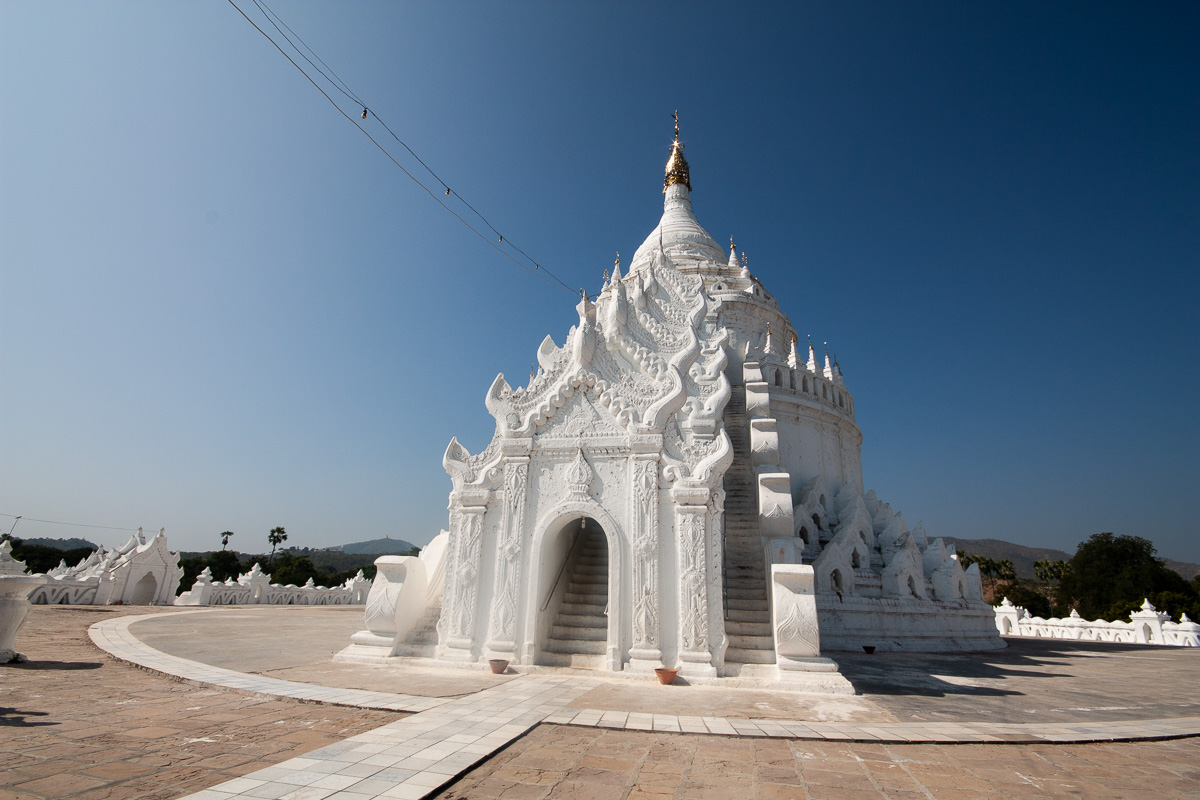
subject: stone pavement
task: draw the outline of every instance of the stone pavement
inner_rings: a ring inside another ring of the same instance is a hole
[[[90,643],[85,629],[98,620],[148,612],[149,608],[35,606],[18,637],[18,646],[32,661],[0,667],[0,800],[79,798],[86,800],[164,800],[196,791],[391,722],[399,717],[396,713],[300,703],[190,685],[112,660]]]
[[[73,665],[100,677],[97,697],[123,697],[89,705],[84,682],[43,681],[32,690],[22,678],[54,670],[3,668],[4,698],[18,701],[4,721],[52,723],[33,732],[0,727],[0,757],[7,768],[0,799],[68,797],[121,798],[179,796],[205,785],[197,800],[358,800],[432,796],[441,786],[448,797],[1039,797],[1046,796],[1199,797],[1200,739],[1124,744],[1057,745],[1053,739],[1108,738],[1125,734],[1168,736],[1199,732],[1192,707],[1180,707],[1177,717],[1158,720],[1097,719],[1094,708],[1076,712],[1069,724],[1022,726],[982,718],[952,725],[900,719],[861,697],[849,716],[818,723],[820,703],[761,702],[762,692],[749,692],[747,707],[715,706],[731,716],[645,713],[586,707],[635,703],[643,689],[674,700],[677,712],[689,712],[708,687],[661,687],[564,674],[523,676],[514,680],[449,669],[447,678],[416,677],[431,696],[314,685],[229,670],[154,651],[129,633],[186,624],[190,635],[176,638],[175,648],[205,638],[228,664],[246,646],[265,659],[275,625],[254,621],[267,644],[204,630],[203,614],[164,613],[131,626],[124,609],[37,608],[19,643],[31,656]],[[97,642],[125,657],[206,685],[197,688],[115,663],[80,644],[85,619],[106,619],[91,631]],[[208,704],[224,702],[238,711],[270,706],[247,738],[239,738],[240,715],[223,724]],[[879,740],[1000,741],[1024,737],[1037,745],[889,744]],[[72,731],[45,730],[68,721],[80,723],[89,747],[58,753]],[[41,632],[62,640],[73,624],[73,659],[55,659]],[[335,707],[327,703],[424,710],[396,721],[400,714]],[[317,609],[278,609],[292,620],[332,618]],[[280,664],[254,662],[265,672],[315,669],[318,664]],[[491,687],[450,700],[455,676],[465,684]],[[1153,666],[1169,681],[1188,668],[1168,661]],[[1088,662],[1084,653],[1053,679],[1062,685],[1071,664]],[[91,755],[112,774],[93,775]],[[373,667],[377,681],[394,672],[389,667]],[[319,655],[325,646],[310,638],[304,643]],[[1173,687],[1176,694],[1193,692],[1194,682]],[[274,692],[305,701],[266,700]],[[61,773],[73,781],[36,783]],[[317,734],[301,743],[290,735],[307,732]],[[198,758],[195,747],[221,750]],[[570,725],[537,725],[541,718]],[[117,774],[128,764],[138,775]],[[121,751],[99,753],[121,741]],[[362,671],[351,682],[371,678]]]
[[[499,798],[585,800],[855,800],[1039,800],[1043,798],[1121,798],[1153,800],[1200,797],[1200,740],[1193,738],[1167,742],[1072,745],[876,745],[778,739],[737,739],[551,726],[541,726],[436,796],[442,800],[488,800]]]

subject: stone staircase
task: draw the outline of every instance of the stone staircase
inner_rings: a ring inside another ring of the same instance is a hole
[[[415,624],[413,628],[396,647],[395,655],[400,656],[433,658],[438,640],[436,627],[441,614],[441,605],[440,601],[429,606],[424,614]]]
[[[566,582],[565,592],[548,640],[540,655],[540,663],[552,666],[564,666],[585,669],[602,669],[605,665],[608,619],[606,612],[608,601],[609,559],[605,535],[594,525],[585,533],[574,562],[568,568],[563,578]]]
[[[725,491],[724,582],[725,627],[729,643],[725,658],[725,674],[730,675],[746,674],[754,670],[747,665],[775,664],[775,655],[763,549],[758,526],[757,484],[750,462],[750,437],[746,412],[744,387],[734,387],[724,415],[724,425],[734,450],[734,462],[724,476],[723,487]]]

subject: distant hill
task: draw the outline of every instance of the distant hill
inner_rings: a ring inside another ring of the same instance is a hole
[[[1053,561],[1060,560],[1069,561],[1074,554],[1055,549],[1029,547],[1001,540],[989,539],[974,540],[951,537],[942,537],[946,544],[953,544],[958,552],[1011,561],[1018,577],[1031,579],[1035,578],[1034,561],[1045,560]],[[1164,559],[1165,565],[1190,581],[1200,572],[1200,565]]]
[[[379,555],[406,555],[416,546],[407,541],[386,537],[378,539],[353,543],[344,545],[340,548],[343,553],[350,554]]]
[[[28,546],[42,546],[65,551],[86,548],[93,550],[97,550],[99,546],[85,539],[75,538],[63,539],[41,538],[26,538],[17,536],[13,538],[19,538]]]
[[[1055,549],[1029,547],[1001,540],[991,539],[974,540],[951,537],[942,537],[946,544],[953,544],[959,553],[965,553],[1003,560],[1011,560],[1018,578],[1035,579],[1034,562],[1042,560],[1055,561],[1060,560],[1069,561],[1073,554]]]

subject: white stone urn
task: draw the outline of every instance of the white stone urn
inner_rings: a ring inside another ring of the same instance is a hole
[[[11,543],[7,540],[0,543],[0,663],[21,662],[27,660],[25,656],[15,651],[16,634],[24,622],[30,607],[27,597],[31,589],[48,581],[45,575],[31,575],[26,573],[24,563],[11,557]]]

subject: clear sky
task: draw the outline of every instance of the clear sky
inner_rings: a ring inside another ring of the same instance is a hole
[[[831,343],[857,402],[866,485],[931,533],[1068,549],[1100,530],[1150,537],[1164,556],[1200,562],[1200,322],[1200,6],[1194,3],[805,3],[773,4],[271,2],[271,7],[428,163],[504,233],[570,284],[596,291],[617,250],[628,258],[658,221],[672,110],[679,108],[699,220],[723,243],[732,234],[801,334]],[[364,138],[228,2],[5,2],[0,3],[0,513],[28,518],[168,531],[173,547],[214,549],[227,528],[238,550],[263,552],[270,527],[285,525],[292,545],[322,546],[389,535],[424,544],[445,524],[449,482],[439,462],[452,435],[478,453],[493,431],[482,397],[498,371],[522,386],[546,332],[561,343],[575,317],[573,297],[524,274],[444,212]],[[120,543],[128,533],[21,521],[15,534]]]

